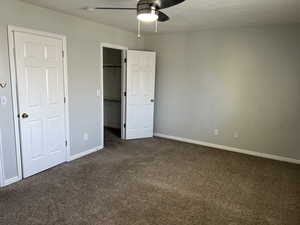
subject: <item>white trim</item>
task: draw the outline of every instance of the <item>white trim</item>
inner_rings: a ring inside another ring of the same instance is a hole
[[[20,181],[20,180],[19,176],[15,176],[17,177],[10,178],[6,180],[5,179],[4,186],[7,186],[16,182]]]
[[[59,39],[66,39],[66,36],[54,33],[47,32],[38,30],[30,29],[22,27],[10,25],[8,25],[8,31],[10,32],[14,31],[26,33],[37,35],[48,37]]]
[[[127,98],[128,97],[123,94],[126,92],[127,92],[127,53],[128,49],[122,51],[122,65],[121,84],[121,139],[126,140],[126,129],[123,125],[127,123],[126,118]],[[126,63],[125,61],[126,59]]]
[[[15,63],[14,44],[14,31],[18,28],[13,26],[8,26],[8,38],[9,50],[10,70],[11,85],[12,93],[13,114],[14,122],[15,143],[16,149],[17,160],[18,176],[17,174],[18,180],[22,180],[23,177],[22,170],[21,152],[20,141],[19,125],[18,116],[17,90],[16,71]]]
[[[205,146],[218,149],[234,152],[250,155],[264,158],[271,159],[279,161],[287,162],[296,164],[300,164],[300,160],[295,159],[281,156],[270,154],[262,153],[254,151],[248,150],[232,147],[227,146],[223,145],[215,144],[207,142],[199,141],[185,138],[168,135],[160,133],[155,133],[154,136],[164,138],[178,141],[187,143]]]
[[[65,137],[67,142],[66,161],[68,161],[71,156],[71,150],[70,131],[70,127],[69,108],[69,101],[68,82],[68,67],[67,48],[67,41],[66,37],[63,37],[63,46],[64,56],[63,60],[64,60],[63,64],[64,80],[64,93],[66,101],[65,104],[65,133],[66,137]]]
[[[103,146],[99,146],[85,151],[83,152],[81,152],[77,154],[70,156],[70,157],[68,161],[71,161],[85,156],[90,154],[101,150],[102,148],[103,150]]]
[[[128,47],[113,44],[101,42],[100,45],[100,100],[101,98],[100,107],[100,131],[102,135],[102,140],[100,140],[100,145],[104,147],[104,104],[103,75],[103,48],[105,47],[109,48],[122,50],[122,60],[126,55],[128,48]],[[122,95],[121,103],[122,105],[121,127],[121,133],[122,139],[126,139],[125,129],[123,125],[125,122],[125,118],[124,114],[126,110],[126,103],[125,99],[127,99]],[[126,89],[126,68],[123,60],[122,65],[122,82],[121,86],[122,90],[121,89],[122,94]]]
[[[2,145],[2,131],[0,127],[0,187],[4,186],[4,171],[3,160]]]
[[[15,182],[20,180],[23,178],[22,169],[21,150],[20,132],[18,117],[18,107],[17,88],[15,63],[14,44],[14,32],[21,32],[53,38],[62,40],[63,44],[64,58],[63,65],[64,69],[63,73],[64,77],[64,91],[66,100],[65,109],[65,119],[66,139],[68,143],[66,151],[66,162],[70,156],[70,142],[69,119],[69,109],[68,86],[68,78],[67,61],[66,36],[52,33],[35,30],[14,26],[9,25],[8,28],[9,55],[10,65],[10,72],[12,93],[13,107],[14,125],[16,148],[17,156],[18,176],[5,181],[5,184],[10,184],[10,182]]]
[[[128,50],[128,47],[115,44],[108,43],[102,42],[100,43],[101,47],[103,47],[115,49],[124,50]]]

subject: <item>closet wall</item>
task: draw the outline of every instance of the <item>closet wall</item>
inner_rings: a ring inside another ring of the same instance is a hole
[[[114,128],[121,128],[121,74],[122,70],[121,69],[122,51],[114,49],[107,48],[103,48],[103,74],[104,96],[104,126]]]

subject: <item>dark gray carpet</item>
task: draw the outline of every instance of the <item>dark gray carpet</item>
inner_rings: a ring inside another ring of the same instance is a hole
[[[158,138],[123,142],[113,140],[110,135],[106,148],[101,152],[95,153],[70,163],[66,163],[0,190],[0,224],[7,225],[150,225],[267,225],[300,225],[300,166],[223,151]]]

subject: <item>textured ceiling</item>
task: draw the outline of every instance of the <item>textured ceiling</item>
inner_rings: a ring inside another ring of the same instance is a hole
[[[159,28],[159,32],[194,31],[209,28],[232,27],[272,24],[285,24],[300,23],[300,0],[186,0],[186,2],[171,8],[162,10],[171,17],[171,20],[165,23],[160,23]],[[132,11],[118,11],[102,10],[90,12],[82,9],[86,7],[136,7],[137,0],[22,0],[36,5],[52,9],[72,15],[81,17],[105,24],[110,25],[131,31],[136,31],[137,23],[136,16],[136,12]],[[151,31],[154,24],[142,26],[144,31]]]

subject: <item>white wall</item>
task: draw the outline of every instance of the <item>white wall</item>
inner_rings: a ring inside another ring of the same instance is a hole
[[[300,25],[293,26],[270,26],[251,28],[209,30],[193,33],[157,35],[149,36],[145,39],[145,45],[147,49],[157,51],[156,111],[155,116],[155,131],[159,133],[254,151],[297,159],[300,159],[300,60]],[[219,129],[219,136],[214,136],[214,129]],[[233,138],[234,131],[239,133],[239,138]]]
[[[71,154],[75,155],[81,152],[95,147],[101,145],[100,122],[100,101],[96,94],[99,87],[100,89],[100,42],[105,42],[129,47],[137,50],[143,46],[143,42],[138,42],[135,34],[99,24],[86,20],[63,14],[47,9],[34,6],[29,4],[14,0],[0,0],[0,81],[8,81],[8,88],[4,89],[0,88],[0,96],[6,96],[8,99],[8,103],[5,107],[1,107],[0,116],[0,127],[3,132],[3,150],[5,179],[17,177],[16,150],[14,140],[14,131],[13,126],[10,76],[8,52],[7,31],[7,25],[13,25],[50,32],[67,35],[67,48],[69,79],[70,115],[71,145]],[[83,138],[84,131],[89,134],[89,140],[84,142]]]

